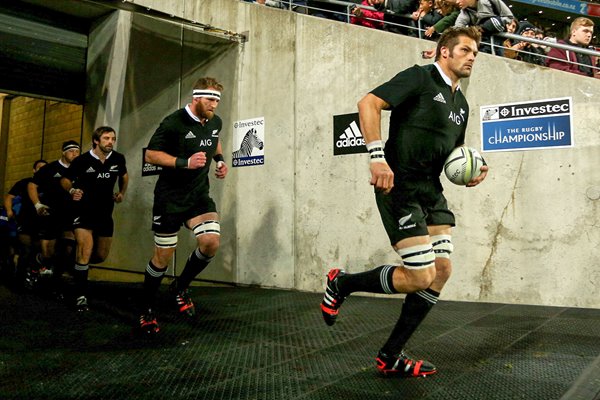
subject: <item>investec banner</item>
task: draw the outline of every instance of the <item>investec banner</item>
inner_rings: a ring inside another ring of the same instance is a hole
[[[484,106],[480,108],[482,140],[482,151],[506,151],[569,147],[573,146],[571,113],[572,109],[572,99],[568,97],[556,99],[540,100],[528,102],[507,104]]]
[[[339,155],[363,153],[367,152],[364,139],[359,127],[359,113],[353,113],[351,114],[335,115],[333,118],[333,143],[334,155]]]

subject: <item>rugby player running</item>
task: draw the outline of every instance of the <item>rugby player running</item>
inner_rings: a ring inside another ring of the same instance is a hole
[[[350,274],[340,269],[331,269],[327,275],[326,290],[321,306],[323,318],[329,326],[335,323],[340,307],[348,295],[355,292],[364,292],[388,294],[406,293],[400,316],[388,339],[376,356],[377,368],[381,373],[402,376],[423,376],[435,373],[437,369],[432,363],[414,358],[405,351],[406,343],[437,301],[441,291],[450,276],[451,268],[450,256],[452,252],[451,229],[455,224],[454,215],[448,208],[439,177],[446,159],[454,148],[464,143],[469,107],[460,88],[460,79],[470,77],[478,50],[481,35],[476,28],[449,28],[440,36],[436,51],[436,62],[431,65],[410,67],[364,96],[358,104],[361,129],[370,155],[371,184],[374,188],[379,213],[393,248],[402,258],[402,265],[384,265],[362,273]],[[381,137],[381,110],[391,110],[389,136],[384,146]],[[485,179],[488,167],[483,165],[480,175],[474,178],[467,186],[476,186]]]

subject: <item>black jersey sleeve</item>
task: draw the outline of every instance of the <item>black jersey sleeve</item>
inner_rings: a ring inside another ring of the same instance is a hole
[[[121,177],[127,174],[126,160],[125,156],[121,153],[117,153],[119,156],[119,167],[120,165],[119,172],[119,176]]]
[[[418,64],[399,73],[390,80],[374,89],[370,93],[380,98],[390,105],[393,108],[399,105],[418,94],[423,85],[425,71]]]
[[[175,152],[178,139],[175,139],[176,134],[173,122],[174,115],[170,115],[163,120],[158,127],[151,138],[147,147],[148,150],[162,151],[174,156],[176,156]]]

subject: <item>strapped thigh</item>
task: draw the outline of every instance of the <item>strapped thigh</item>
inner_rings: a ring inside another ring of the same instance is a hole
[[[176,248],[178,240],[177,232],[169,234],[158,233],[154,232],[154,240],[156,247],[163,248]]]
[[[408,269],[423,269],[433,267],[435,262],[435,254],[431,244],[421,244],[404,248],[398,249],[396,251],[402,258],[403,266]]]
[[[195,236],[197,237],[204,234],[213,234],[220,235],[220,225],[219,221],[215,220],[208,220],[201,222],[193,227],[192,230]]]
[[[451,235],[446,235],[443,234],[439,235],[432,235],[431,238],[432,246],[436,257],[445,258],[449,259],[452,252],[454,248],[451,239]]]

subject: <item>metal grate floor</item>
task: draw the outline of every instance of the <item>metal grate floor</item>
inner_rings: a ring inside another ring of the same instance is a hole
[[[173,314],[165,288],[161,292],[158,316],[162,331],[155,339],[141,338],[133,334],[131,328],[137,319],[136,300],[140,285],[91,282],[91,312],[82,317],[65,305],[40,294],[15,293],[0,285],[0,398],[5,399],[268,399],[342,399],[346,400],[389,399],[541,399],[600,400],[600,310],[442,301],[434,308],[409,345],[410,352],[435,363],[440,372],[432,377],[413,379],[381,378],[374,369],[374,357],[398,317],[401,300],[352,296],[345,302],[336,326],[328,328],[322,321],[319,308],[321,294],[252,288],[194,287],[191,293],[200,311],[194,320],[186,320]]]

